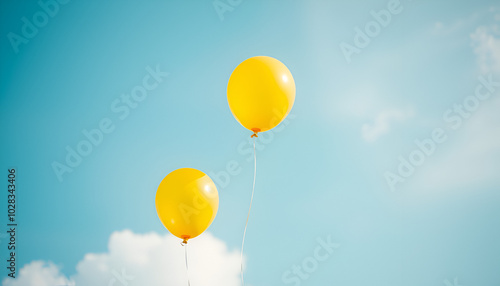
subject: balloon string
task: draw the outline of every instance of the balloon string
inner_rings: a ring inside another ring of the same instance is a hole
[[[184,247],[185,253],[185,262],[187,278],[188,286],[190,286],[189,270],[188,267],[188,260],[187,247],[187,243],[183,242],[180,244]]]
[[[240,266],[241,274],[242,286],[244,286],[243,267],[243,252],[245,239],[248,223],[254,195],[256,178],[256,168],[257,170],[256,162],[256,158],[255,137],[251,136],[253,137],[253,141],[254,161],[254,174],[252,190],[250,204],[248,212],[243,235],[241,251],[240,262],[241,262]]]

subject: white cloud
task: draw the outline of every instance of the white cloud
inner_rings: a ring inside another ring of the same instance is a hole
[[[364,124],[361,130],[362,136],[365,141],[372,142],[376,140],[381,136],[389,132],[393,123],[397,121],[401,121],[410,118],[415,114],[411,111],[406,111],[395,109],[391,109],[389,110],[385,110],[377,114],[372,124]]]
[[[184,249],[180,244],[180,239],[170,235],[161,236],[155,233],[139,234],[127,230],[113,233],[110,238],[107,253],[88,253],[77,265],[75,274],[68,278],[60,272],[59,268],[50,262],[34,261],[26,265],[21,270],[17,279],[5,278],[2,286],[49,286],[64,285],[85,286],[89,285],[116,286],[144,286],[187,285],[187,280],[184,256]],[[237,286],[240,282],[240,258],[237,250],[229,251],[225,243],[209,233],[204,234],[188,243],[188,256],[191,285]]]

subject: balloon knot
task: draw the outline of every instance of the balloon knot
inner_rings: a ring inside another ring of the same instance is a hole
[[[251,134],[251,138],[258,137],[257,133],[261,131],[260,130],[259,128],[254,128],[251,130],[255,133],[252,135]]]
[[[183,246],[187,245],[189,237],[183,237],[183,240],[180,244]]]

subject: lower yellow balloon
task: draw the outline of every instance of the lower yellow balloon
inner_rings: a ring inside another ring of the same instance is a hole
[[[228,83],[227,92],[227,97],[230,109],[238,122],[248,129],[256,133],[266,131],[271,129],[278,125],[289,113],[294,103],[296,90],[294,80],[291,73],[285,65],[278,60],[271,57],[263,56],[258,56],[247,59],[237,66],[231,75]]]
[[[214,219],[218,211],[219,199],[218,192],[214,183],[208,175],[198,170],[190,168],[181,168],[172,172],[165,177],[160,184],[157,191],[155,201],[157,213],[162,223],[171,233],[187,242],[187,240],[198,236],[208,228]]]

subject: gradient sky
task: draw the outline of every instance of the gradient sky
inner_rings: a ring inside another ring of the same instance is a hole
[[[18,268],[35,260],[51,261],[59,266],[66,277],[75,274],[75,265],[88,253],[106,253],[111,233],[128,229],[135,233],[167,233],[156,215],[154,200],[156,189],[163,177],[179,167],[193,167],[212,175],[224,170],[229,161],[237,161],[242,170],[224,187],[218,182],[220,201],[219,213],[208,231],[234,251],[239,250],[251,189],[253,166],[248,152],[250,133],[233,118],[226,100],[226,84],[233,69],[246,58],[259,55],[273,56],[288,65],[297,87],[296,101],[286,124],[259,137],[256,192],[245,245],[247,261],[246,282],[252,285],[291,285],[282,280],[283,273],[313,254],[318,238],[330,237],[341,246],[300,285],[444,285],[456,278],[461,286],[500,284],[500,176],[499,91],[495,92],[455,131],[442,115],[476,91],[480,75],[500,80],[500,6],[497,1],[400,1],[402,12],[392,15],[390,22],[348,63],[339,45],[343,42],[353,45],[357,27],[363,29],[373,18],[370,12],[385,9],[391,1],[244,1],[219,17],[211,1],[73,1],[63,5],[32,38],[19,45],[17,54],[7,35],[22,35],[23,17],[31,18],[42,9],[35,1],[1,2],[0,97],[1,166],[6,180],[8,167],[15,166],[18,174]],[[434,128],[443,128],[448,138],[393,192],[387,183],[383,173],[397,171],[400,156],[407,158],[416,147],[415,140],[429,139]],[[53,162],[65,163],[66,146],[74,148],[85,138],[81,131],[95,129],[107,117],[115,126],[78,166],[58,180],[52,166]],[[149,67],[169,74],[123,119],[110,106],[141,83]],[[3,238],[0,244],[2,277],[6,276],[5,264],[6,246]],[[1,203],[0,223],[6,227],[6,201]]]

